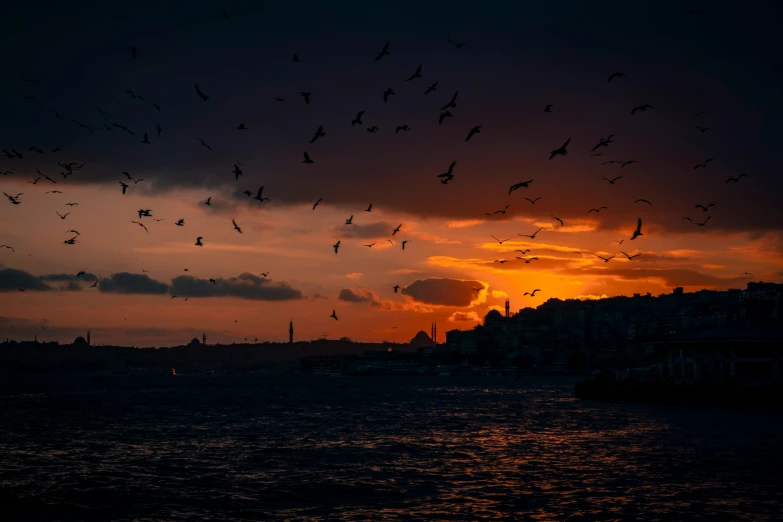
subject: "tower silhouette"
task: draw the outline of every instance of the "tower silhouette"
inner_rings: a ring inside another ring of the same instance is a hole
[[[510,317],[510,302],[508,298],[505,301],[505,317],[508,318]]]
[[[202,345],[206,345],[206,334],[204,333],[202,333]]]
[[[431,325],[431,339],[434,347],[437,343],[437,326],[435,322],[434,321]]]
[[[290,321],[289,326],[289,343],[292,344],[293,342],[293,335],[294,333],[292,321]]]
[[[90,330],[88,330],[87,335],[87,339],[86,339],[88,347],[91,343],[91,334]]]

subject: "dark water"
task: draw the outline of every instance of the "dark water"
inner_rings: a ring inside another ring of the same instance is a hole
[[[179,376],[173,377],[109,377],[105,383],[92,383],[90,377],[0,377],[0,519],[5,520],[429,520],[774,520],[783,510],[783,419],[780,414],[762,411],[611,405],[580,402],[572,398],[572,380],[438,377],[341,378],[300,376]]]

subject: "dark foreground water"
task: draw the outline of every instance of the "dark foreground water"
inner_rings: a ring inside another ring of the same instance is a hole
[[[0,520],[448,520],[667,520],[772,520],[780,517],[783,506],[783,418],[776,412],[597,404],[572,399],[572,380],[438,377],[332,377],[265,375],[217,376],[179,376],[173,377],[112,376],[104,383],[93,383],[89,377],[0,377]]]

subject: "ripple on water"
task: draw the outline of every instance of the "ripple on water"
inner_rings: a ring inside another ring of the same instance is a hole
[[[117,375],[98,385],[86,377],[49,377],[36,380],[6,380],[0,386],[0,503],[8,512],[27,513],[43,519],[183,520],[207,517],[213,520],[663,520],[772,520],[782,512],[779,472],[783,463],[783,419],[764,412],[597,404],[573,400],[570,380],[427,378],[344,378],[346,389],[332,379],[265,375],[184,376],[136,379]]]

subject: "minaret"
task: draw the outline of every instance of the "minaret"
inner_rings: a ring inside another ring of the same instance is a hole
[[[202,345],[206,345],[206,334],[204,333],[202,333]]]
[[[289,326],[289,343],[292,344],[293,342],[293,335],[294,333],[292,321],[290,321]]]
[[[91,341],[91,334],[90,330],[88,330],[87,335],[87,339],[86,339],[88,347],[90,345]]]
[[[505,317],[508,318],[510,317],[510,300],[507,298],[505,302]]]

